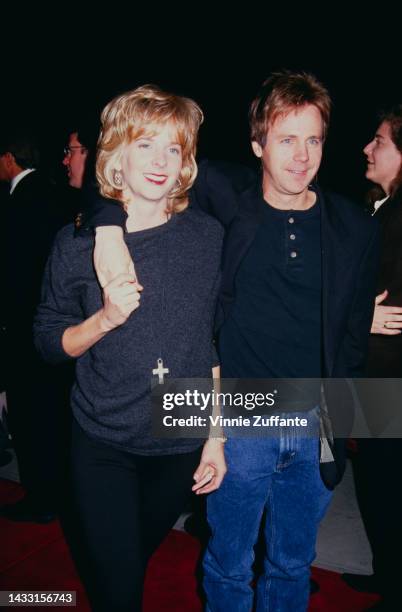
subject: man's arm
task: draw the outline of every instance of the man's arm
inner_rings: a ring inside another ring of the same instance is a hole
[[[127,216],[119,202],[97,195],[89,204],[85,213],[80,220],[80,227],[76,233],[83,234],[95,230],[94,266],[100,283],[103,287],[119,274],[135,274],[134,264],[123,239],[123,233]],[[255,172],[244,166],[223,162],[210,162],[205,160],[199,164],[199,169],[196,181],[190,192],[190,205],[199,208],[215,217],[225,226],[231,222],[238,209],[238,195],[255,180]]]
[[[83,195],[82,199],[84,203],[84,209],[79,216],[79,220],[76,224],[76,236],[83,236],[93,232],[96,227],[115,226],[119,227],[124,231],[127,218],[127,214],[120,201],[115,200],[101,196],[98,191],[92,190],[87,190]]]
[[[215,217],[225,228],[231,223],[239,208],[239,195],[255,182],[257,175],[255,171],[243,165],[229,162],[204,160],[199,165],[197,178],[191,191],[190,201],[194,206]]]

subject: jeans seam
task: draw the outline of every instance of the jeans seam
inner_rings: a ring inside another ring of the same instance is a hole
[[[271,512],[270,539],[269,544],[267,541],[265,542],[266,548],[266,554],[270,554],[272,559],[275,539],[275,526],[274,513],[273,490],[273,477],[271,481],[267,501],[267,505],[269,505]],[[268,576],[266,572],[266,564],[264,567],[265,578],[265,582],[264,593],[265,599],[264,608],[266,605],[266,612],[269,612],[269,594],[271,587],[271,581]]]

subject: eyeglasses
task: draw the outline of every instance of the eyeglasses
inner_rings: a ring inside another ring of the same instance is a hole
[[[80,145],[75,145],[77,146],[68,146],[64,147],[63,151],[65,156],[70,156],[74,150],[82,150],[86,151],[88,149],[84,146]]]

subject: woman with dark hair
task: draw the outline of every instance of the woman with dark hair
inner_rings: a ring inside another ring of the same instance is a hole
[[[373,434],[383,436],[377,439],[358,439],[358,451],[353,461],[358,501],[373,555],[373,576],[345,574],[343,579],[356,590],[379,592],[384,597],[378,608],[382,610],[396,610],[400,601],[400,558],[402,547],[402,503],[399,489],[402,451],[402,440],[384,435],[392,436],[392,432],[383,433],[387,424],[385,416],[389,408],[387,400],[387,385],[378,384],[378,380],[366,381],[358,385],[359,397],[370,428]],[[363,149],[367,159],[366,177],[376,185],[369,193],[370,212],[380,220],[382,244],[376,303],[371,330],[366,377],[373,379],[387,378],[402,379],[402,104],[381,114],[379,126],[372,141]]]
[[[93,611],[140,611],[144,574],[148,560],[180,515],[191,492],[207,493],[219,487],[226,470],[223,449],[224,440],[218,437],[207,440],[201,453],[201,439],[156,439],[152,436],[151,378],[156,375],[174,378],[208,378],[219,375],[211,337],[215,305],[220,280],[220,260],[223,230],[217,221],[188,207],[188,192],[197,174],[195,155],[198,130],[203,118],[200,108],[193,100],[166,93],[154,86],[143,86],[114,98],[103,110],[96,169],[101,195],[119,201],[127,214],[125,241],[129,251],[135,254],[137,278],[132,274],[121,274],[100,290],[92,263],[93,240],[74,240],[74,227],[70,224],[58,234],[44,277],[42,301],[38,309],[35,328],[36,344],[42,355],[52,362],[76,358],[76,378],[71,397],[73,413],[72,470],[77,509],[94,579]]]

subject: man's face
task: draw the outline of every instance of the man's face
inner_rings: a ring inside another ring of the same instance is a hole
[[[77,131],[69,135],[68,150],[62,162],[67,168],[68,177],[70,186],[77,188],[81,188],[82,186],[85,169],[86,160],[88,155],[88,151],[79,141]]]
[[[320,112],[315,105],[306,105],[298,109],[292,110],[284,116],[280,116],[269,126],[265,146],[261,147],[256,141],[252,143],[253,150],[256,156],[261,158],[263,167],[263,180],[264,196],[269,200],[275,201],[294,196],[298,196],[307,190],[317,173],[321,162],[323,145],[323,122]]]
[[[382,187],[388,195],[390,186],[400,170],[402,163],[402,155],[395,145],[391,138],[391,131],[388,122],[383,122],[379,127],[373,139],[364,149],[364,153],[367,158],[367,163],[366,178]]]

